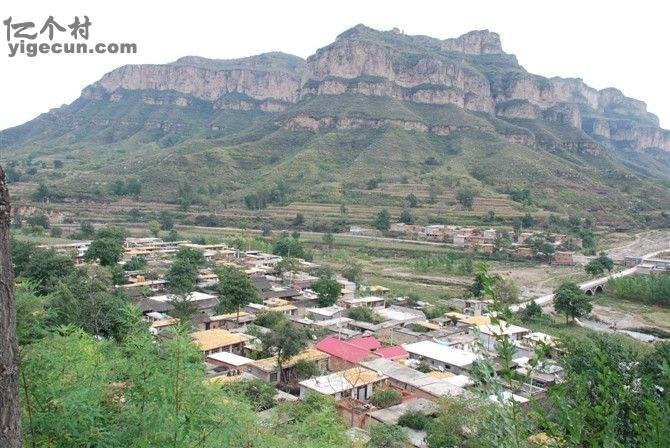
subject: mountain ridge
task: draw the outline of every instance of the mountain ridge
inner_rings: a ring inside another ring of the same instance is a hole
[[[71,191],[84,178],[134,175],[147,178],[146,199],[170,200],[166,192],[175,191],[174,185],[137,167],[189,153],[188,169],[175,167],[173,178],[187,183],[190,175],[201,182],[220,182],[232,201],[242,201],[239,189],[265,189],[263,181],[250,176],[249,168],[259,169],[275,182],[275,170],[296,184],[294,198],[340,201],[336,177],[346,177],[340,183],[361,185],[384,171],[379,151],[399,160],[393,170],[403,169],[418,182],[433,185],[452,175],[444,167],[452,163],[464,181],[498,194],[516,186],[533,185],[547,205],[560,211],[601,209],[587,200],[596,190],[613,197],[609,210],[661,209],[668,204],[666,187],[670,184],[670,132],[659,127],[657,117],[646,110],[646,104],[612,88],[596,90],[577,78],[543,77],[526,72],[513,55],[504,52],[499,34],[484,29],[448,39],[406,35],[398,30],[377,31],[360,24],[340,34],[335,41],[305,59],[277,51],[228,61],[188,55],[168,64],[128,65],[117,68],[83,89],[81,97],[71,104],[42,115],[23,125],[0,132],[0,147],[11,154],[50,158],[66,156],[83,162],[77,174],[53,182]],[[499,179],[482,169],[489,161],[476,157],[492,157],[499,165],[520,156],[527,170],[542,172],[550,165],[558,180],[549,182],[549,172],[538,177],[544,184],[523,173],[503,170],[509,178]],[[553,183],[567,190],[584,187],[583,196],[562,207],[545,187]],[[304,163],[302,179],[283,163],[296,157]],[[339,138],[344,147],[368,146],[356,154],[326,141]],[[214,152],[216,163],[228,165],[202,166]],[[316,167],[332,159],[332,173]],[[217,180],[213,167],[230,177],[225,181]],[[350,175],[346,163],[361,163]],[[439,164],[426,166],[427,159],[435,159]],[[621,181],[627,184],[628,192],[620,191]],[[314,188],[302,187],[307,178]],[[389,138],[394,134],[405,147]]]

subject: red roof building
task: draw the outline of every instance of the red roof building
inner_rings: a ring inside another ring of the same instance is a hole
[[[366,337],[360,337],[351,339],[347,341],[348,343],[367,350],[376,350],[381,348],[381,344],[376,338],[372,336]]]
[[[389,346],[385,347],[382,347],[378,349],[373,353],[384,358],[393,360],[395,359],[408,358],[409,354],[402,346]]]

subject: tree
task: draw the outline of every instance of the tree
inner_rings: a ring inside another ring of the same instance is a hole
[[[121,257],[124,250],[123,244],[117,239],[109,237],[103,237],[101,238],[96,238],[91,244],[84,254],[84,260],[89,261],[99,260],[101,266],[109,266],[116,263],[121,260]]]
[[[604,252],[601,252],[599,256],[588,263],[585,267],[586,272],[595,277],[601,275],[606,271],[611,272],[614,266],[613,260]]]
[[[339,298],[342,288],[340,284],[335,280],[326,276],[322,276],[313,284],[312,289],[318,296],[318,303],[320,307],[327,307],[335,304]]]
[[[161,230],[168,231],[172,230],[174,226],[174,221],[173,216],[170,212],[166,211],[161,211],[159,214],[158,219],[160,226]]]
[[[470,210],[472,209],[476,195],[476,190],[470,186],[466,186],[459,189],[456,194],[456,199],[465,209]]]
[[[524,228],[529,228],[533,226],[535,222],[532,216],[528,213],[526,213],[521,219],[521,226]]]
[[[376,229],[383,231],[387,231],[390,227],[390,212],[386,209],[382,209],[377,215],[374,224]]]
[[[525,306],[522,312],[522,320],[527,321],[531,320],[542,315],[542,307],[534,301],[532,301],[526,306]]]
[[[419,206],[419,201],[417,197],[412,193],[411,193],[405,198],[405,202],[410,208],[414,208]]]
[[[564,313],[566,317],[566,324],[571,316],[573,320],[577,318],[589,313],[592,309],[592,305],[587,297],[580,289],[578,285],[573,282],[564,282],[558,289],[554,291],[554,308],[557,312]]]
[[[63,162],[61,160],[57,159],[53,161],[53,165],[55,169],[59,169],[63,167]]]
[[[278,240],[275,244],[273,249],[273,253],[277,255],[284,257],[305,258],[307,254],[302,244],[298,239],[287,237],[283,237]]]
[[[357,321],[369,322],[370,323],[375,323],[381,320],[371,308],[364,306],[361,307],[354,307],[349,309],[347,315],[348,317]]]
[[[46,185],[42,183],[40,183],[37,188],[34,194],[33,195],[33,201],[38,202],[42,202],[47,199],[48,199],[50,195],[50,191]]]
[[[49,305],[54,317],[54,321],[59,325],[73,325],[83,329],[90,334],[105,337],[112,337],[119,340],[125,336],[123,327],[121,323],[125,316],[125,307],[129,305],[129,299],[121,290],[112,288],[112,280],[109,271],[99,266],[91,266],[87,269],[77,269],[59,282],[53,293],[53,297]]]
[[[326,243],[327,247],[332,249],[334,242],[334,237],[332,233],[331,232],[327,232],[322,235],[322,239],[325,245]]]
[[[187,324],[191,322],[193,318],[198,312],[198,307],[193,301],[188,299],[188,294],[184,293],[179,294],[174,294],[170,295],[168,303],[170,304],[171,308],[169,311],[169,315],[174,318],[178,319],[181,324]]]
[[[237,323],[239,320],[240,308],[245,305],[258,299],[258,292],[255,286],[243,271],[232,266],[223,268],[217,272],[219,282],[217,286],[217,290],[220,295],[220,300],[216,311],[234,309],[237,313]]]
[[[302,380],[320,375],[322,373],[318,366],[316,362],[302,359],[297,361],[294,365],[293,369],[298,380]]]
[[[198,270],[197,266],[184,259],[176,259],[169,268],[165,276],[165,280],[169,283],[171,291],[176,294],[181,294],[190,293],[195,287],[198,276]]]
[[[343,277],[347,279],[348,281],[353,282],[357,284],[361,283],[363,279],[363,269],[360,263],[353,261],[344,266],[342,273]]]
[[[411,224],[414,220],[413,216],[412,216],[410,211],[407,209],[403,209],[399,217],[399,221],[406,224]]]
[[[275,354],[276,361],[279,373],[278,379],[281,383],[286,379],[283,367],[288,359],[298,354],[307,346],[308,336],[307,330],[297,326],[289,321],[283,321],[276,326],[272,332],[262,335],[261,339],[264,349]]]
[[[33,252],[22,276],[35,283],[37,293],[42,295],[47,294],[53,291],[59,281],[69,275],[74,271],[74,260],[70,257],[57,254],[54,250],[48,249],[36,248]]]
[[[154,238],[156,238],[159,236],[161,228],[160,223],[156,220],[152,220],[147,223],[149,230],[149,231]]]
[[[299,212],[298,212],[293,220],[292,224],[294,228],[299,228],[303,226],[305,222],[305,218],[303,214]]]
[[[175,255],[175,259],[184,261],[189,263],[193,265],[198,268],[205,266],[207,262],[202,251],[198,249],[186,247],[181,247]]]
[[[22,444],[21,419],[21,412],[19,400],[19,353],[16,329],[16,307],[10,241],[11,208],[4,171],[0,166],[0,371],[0,446],[10,448],[20,448]]]
[[[146,268],[148,263],[145,257],[141,256],[133,256],[129,261],[124,264],[123,268],[127,271],[137,271],[142,270]]]
[[[95,234],[95,230],[91,222],[87,220],[85,220],[80,223],[80,231],[82,238],[92,238]]]

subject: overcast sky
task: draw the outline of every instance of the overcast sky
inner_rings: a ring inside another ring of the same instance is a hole
[[[271,51],[281,51],[305,57],[333,41],[338,34],[360,22],[383,31],[397,26],[408,34],[425,34],[442,39],[457,36],[473,29],[488,29],[500,33],[504,51],[517,55],[520,63],[532,73],[547,76],[580,77],[595,88],[617,87],[626,95],[645,101],[650,111],[658,115],[664,128],[670,128],[670,101],[668,47],[670,42],[669,7],[661,1],[513,1],[421,1],[362,0],[308,1],[208,1],[192,0],[179,2],[128,0],[101,1],[3,0],[0,7],[2,21],[11,15],[14,22],[34,21],[39,28],[50,14],[65,26],[76,16],[88,15],[91,21],[90,42],[134,42],[139,46],[137,55],[40,55],[32,59],[22,55],[9,58],[4,24],[0,36],[0,129],[18,125],[50,109],[75,100],[85,86],[96,81],[105,73],[121,65],[135,63],[166,63],[185,55],[197,55],[213,58],[234,58]]]

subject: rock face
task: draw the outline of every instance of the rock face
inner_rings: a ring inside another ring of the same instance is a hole
[[[581,141],[567,142],[567,146],[584,143],[585,138],[602,145],[637,151],[656,147],[670,152],[670,132],[659,128],[657,117],[647,111],[645,103],[625,96],[615,88],[597,90],[588,86],[580,79],[546,78],[528,73],[518,63],[515,57],[503,51],[499,34],[486,30],[469,32],[457,38],[441,40],[423,36],[407,36],[397,30],[382,32],[359,25],[338,36],[332,44],[320,49],[306,60],[281,53],[270,53],[237,60],[212,60],[190,56],[166,65],[129,65],[114,70],[83,91],[82,97],[91,101],[122,101],[125,91],[143,91],[145,104],[165,104],[163,99],[152,96],[151,92],[169,91],[178,93],[168,101],[176,107],[188,106],[192,98],[208,102],[212,109],[249,110],[281,112],[302,101],[320,95],[364,95],[370,97],[387,97],[406,102],[436,105],[455,105],[466,110],[483,113],[517,124],[525,120],[539,120],[571,126],[584,135]],[[536,141],[524,134],[516,139],[525,143]],[[427,124],[410,126],[418,130],[433,128]],[[300,127],[295,121],[286,128]],[[324,124],[306,126],[321,129]],[[320,118],[312,117],[317,124]]]

